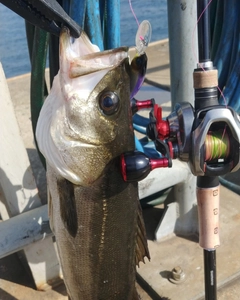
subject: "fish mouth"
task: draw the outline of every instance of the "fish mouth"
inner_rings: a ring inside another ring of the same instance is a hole
[[[81,76],[91,74],[103,70],[108,70],[116,67],[121,64],[123,60],[129,57],[128,50],[130,49],[127,47],[121,47],[109,50],[101,51],[98,46],[92,44],[85,32],[83,30],[78,40],[76,40],[70,37],[70,31],[64,26],[60,35],[60,61],[62,56],[62,61],[67,59],[70,63],[69,70],[68,74],[71,79],[76,78]]]
[[[128,48],[126,47],[119,47],[119,48],[108,50],[106,50],[102,52],[98,52],[92,53],[85,55],[80,58],[74,59],[71,64],[69,76],[72,78],[75,78],[80,76],[89,74],[103,70],[116,67],[117,66],[126,58],[128,57]]]

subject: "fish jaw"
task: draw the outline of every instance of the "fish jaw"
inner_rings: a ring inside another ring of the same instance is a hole
[[[64,29],[60,37],[60,70],[54,80],[52,89],[42,108],[38,121],[36,133],[39,148],[45,157],[48,164],[60,175],[75,184],[84,186],[89,185],[99,178],[108,162],[125,151],[134,150],[134,142],[130,106],[130,68],[128,56],[128,49],[124,47],[108,51],[100,52],[97,46],[92,44],[84,32],[72,43],[68,31]],[[99,102],[101,97],[109,92],[117,96],[119,102],[117,111],[110,115],[106,115],[100,106]],[[125,133],[130,130],[130,134]]]
[[[66,100],[70,100],[77,92],[81,91],[81,98],[87,100],[89,95],[97,84],[109,70],[121,64],[124,59],[128,57],[128,48],[124,47],[107,51],[100,52],[100,50],[97,45],[92,44],[84,31],[82,31],[81,36],[77,39],[72,39],[67,28],[63,28],[60,37],[60,69],[59,74],[62,91]]]

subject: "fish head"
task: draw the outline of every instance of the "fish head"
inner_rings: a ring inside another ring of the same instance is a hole
[[[110,161],[125,152],[135,149],[130,102],[130,96],[133,89],[132,78],[136,72],[132,72],[128,54],[128,48],[124,47],[100,52],[97,46],[93,45],[83,30],[79,39],[73,40],[65,27],[60,34],[60,69],[53,82],[53,86],[49,95],[45,101],[39,117],[36,133],[39,148],[45,157],[48,164],[61,176],[76,184],[85,186],[91,184],[99,178]]]

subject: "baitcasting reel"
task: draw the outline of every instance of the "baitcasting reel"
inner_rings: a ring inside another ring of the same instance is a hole
[[[150,120],[147,129],[147,136],[154,141],[156,150],[162,154],[162,158],[154,159],[150,158],[140,151],[136,151],[125,153],[121,156],[121,170],[125,181],[139,181],[143,179],[155,168],[168,167],[172,167],[172,160],[177,158],[183,161],[188,162],[193,174],[197,176],[219,176],[236,171],[240,168],[240,118],[234,110],[229,107],[216,105],[195,111],[189,102],[176,104],[174,111],[164,121],[162,118],[162,109],[152,100],[144,103],[137,108],[153,107],[149,114]],[[133,101],[133,112],[136,113],[135,100]]]
[[[189,103],[176,104],[175,110],[167,117],[166,121],[163,121],[159,113],[160,107],[155,107],[150,113],[150,122],[147,133],[149,138],[153,139],[156,127],[158,135],[168,146],[172,158],[178,158],[183,161],[189,162],[192,173],[197,176],[218,176],[239,170],[240,164],[240,118],[233,109],[223,106],[214,106],[199,110],[195,112]]]

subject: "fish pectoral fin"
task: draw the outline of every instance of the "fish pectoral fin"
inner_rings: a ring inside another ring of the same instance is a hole
[[[139,268],[139,262],[141,261],[145,264],[144,257],[147,257],[150,261],[150,256],[148,247],[146,233],[145,226],[142,214],[142,211],[139,200],[138,203],[138,209],[137,232],[136,245],[135,258],[136,264]]]

